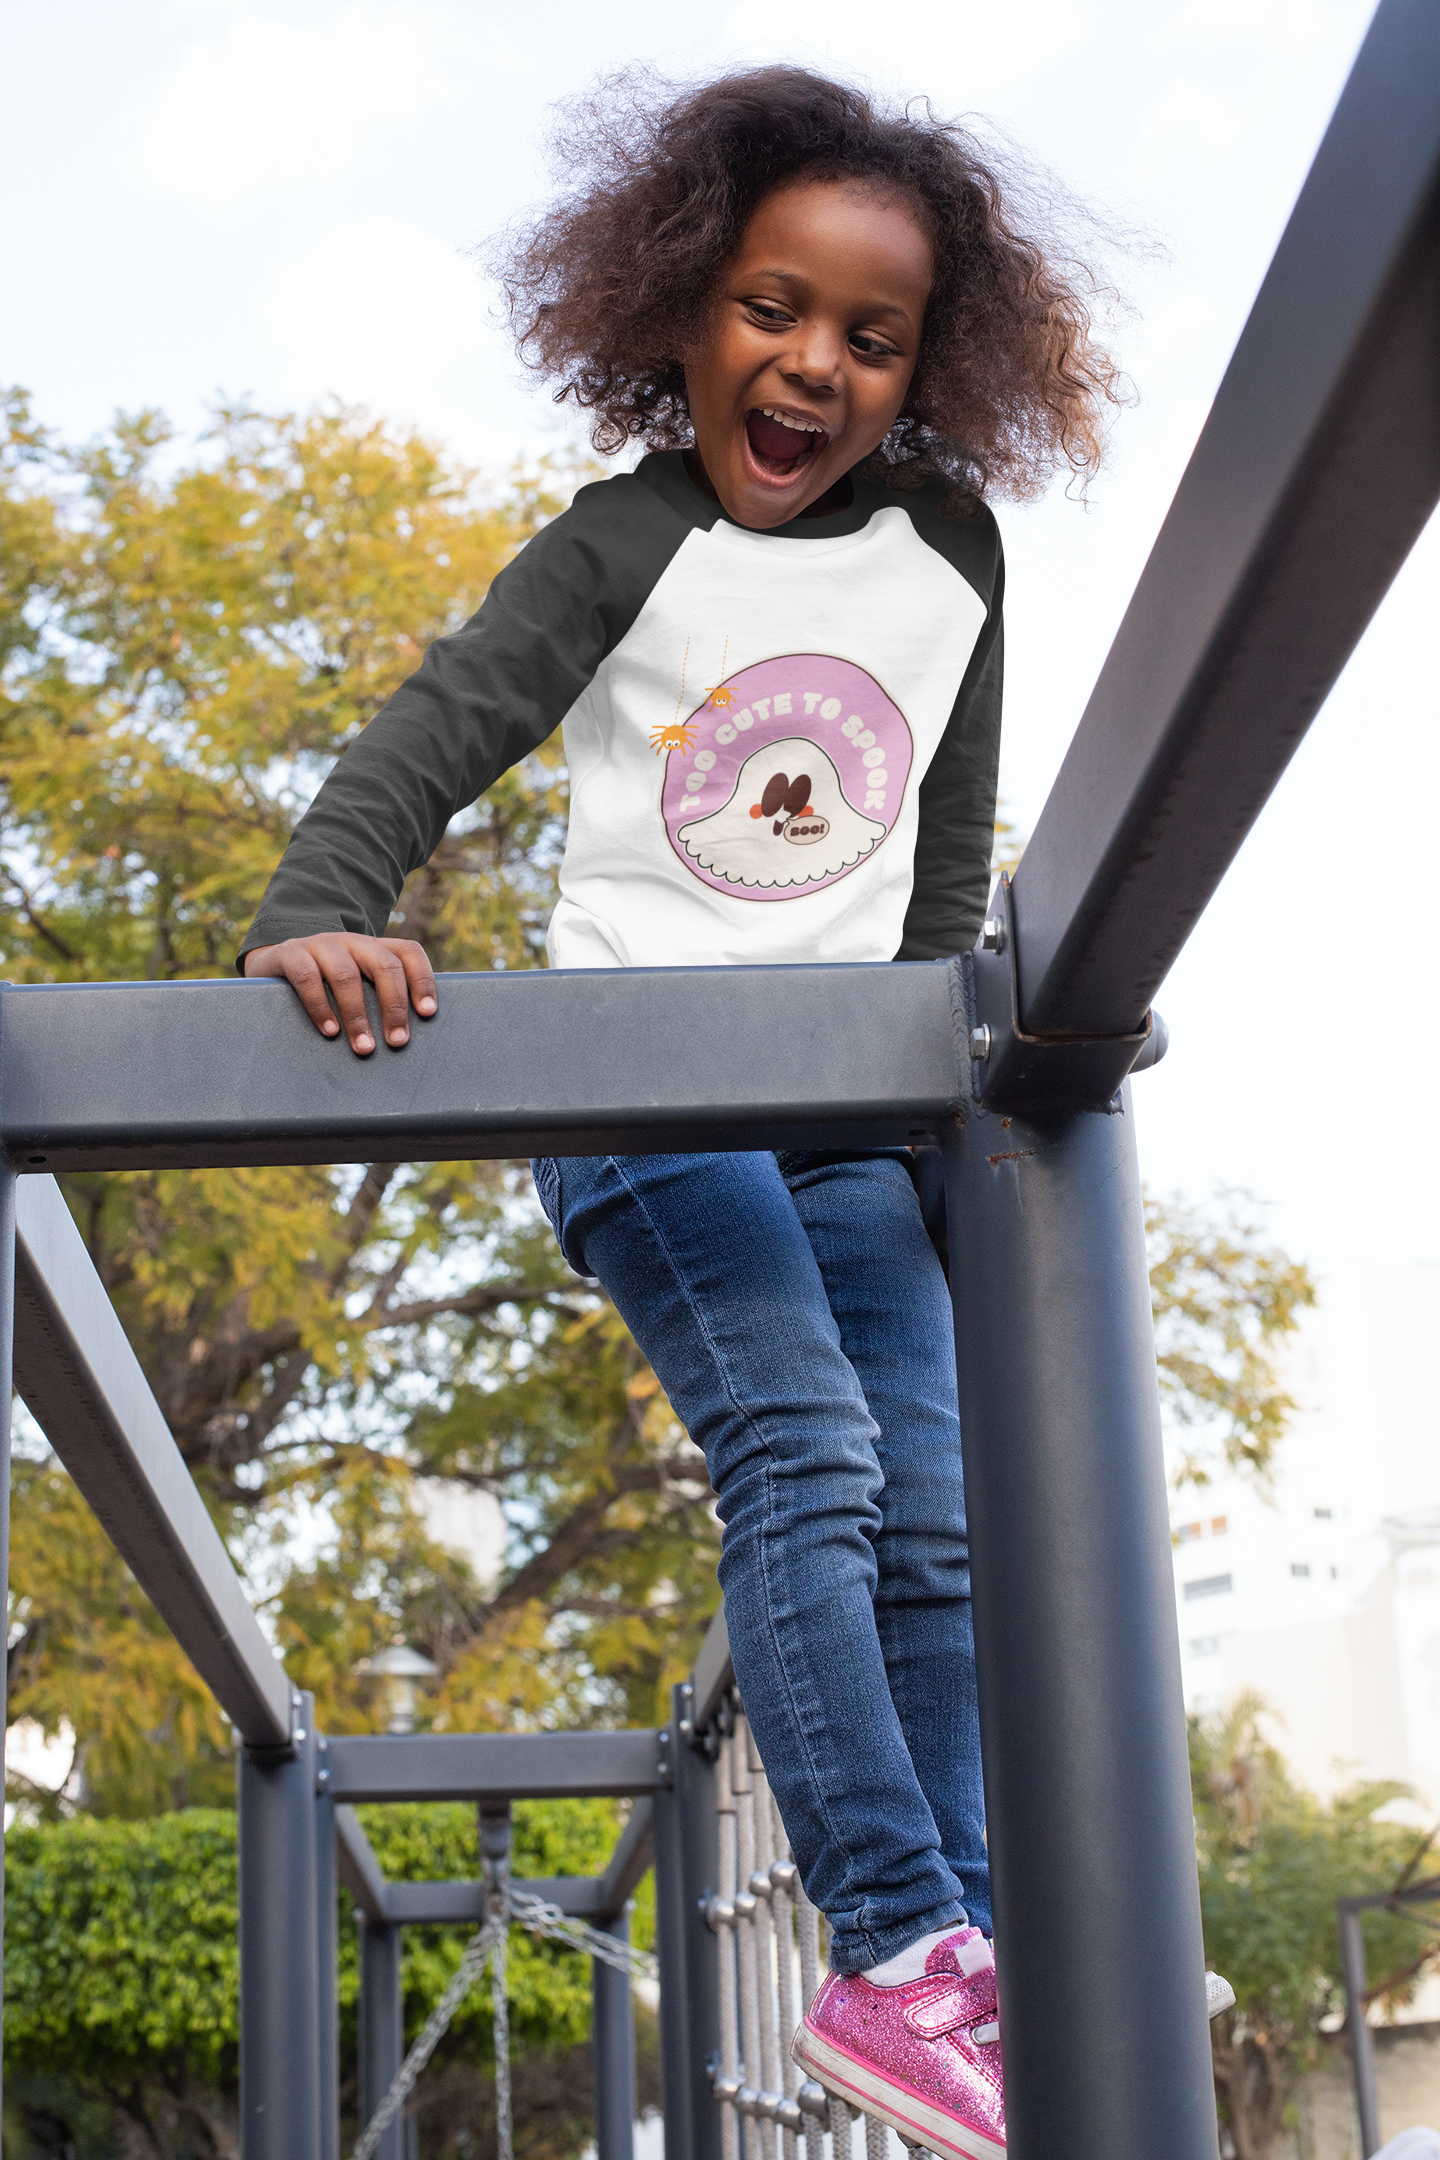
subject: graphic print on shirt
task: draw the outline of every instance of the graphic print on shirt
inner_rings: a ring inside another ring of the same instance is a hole
[[[833,655],[791,654],[754,664],[722,686],[731,695],[723,706],[714,691],[684,724],[695,750],[676,742],[668,748],[661,803],[665,828],[675,854],[690,872],[711,889],[754,900],[793,900],[832,885],[871,857],[896,821],[913,758],[912,732],[899,708],[867,670]]]

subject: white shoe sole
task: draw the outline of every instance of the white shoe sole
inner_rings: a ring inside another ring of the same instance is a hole
[[[935,2153],[957,2160],[995,2160],[1006,2153],[1006,2146],[980,2131],[966,2127],[948,2113],[917,2095],[905,2092],[803,2024],[792,2043],[793,2058],[833,2093],[885,2121],[907,2142],[921,2144]]]

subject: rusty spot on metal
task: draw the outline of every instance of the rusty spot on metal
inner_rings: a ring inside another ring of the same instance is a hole
[[[992,1168],[1006,1162],[1016,1162],[1020,1160],[1030,1158],[1036,1152],[1032,1150],[1017,1150],[989,1155],[987,1159]]]

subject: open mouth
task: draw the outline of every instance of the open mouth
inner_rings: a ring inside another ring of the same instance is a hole
[[[765,478],[790,480],[818,455],[830,438],[823,428],[780,414],[777,410],[755,408],[747,414],[745,424],[747,439],[754,464]]]

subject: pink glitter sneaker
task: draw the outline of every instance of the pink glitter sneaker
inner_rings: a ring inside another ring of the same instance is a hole
[[[876,1987],[864,1978],[831,1974],[821,1987],[792,2045],[794,2061],[832,2092],[888,2122],[904,2139],[956,2160],[990,2160],[1005,2153],[1004,2099],[993,1949],[978,1929],[965,1927],[931,1950],[923,1978],[891,1987]]]

